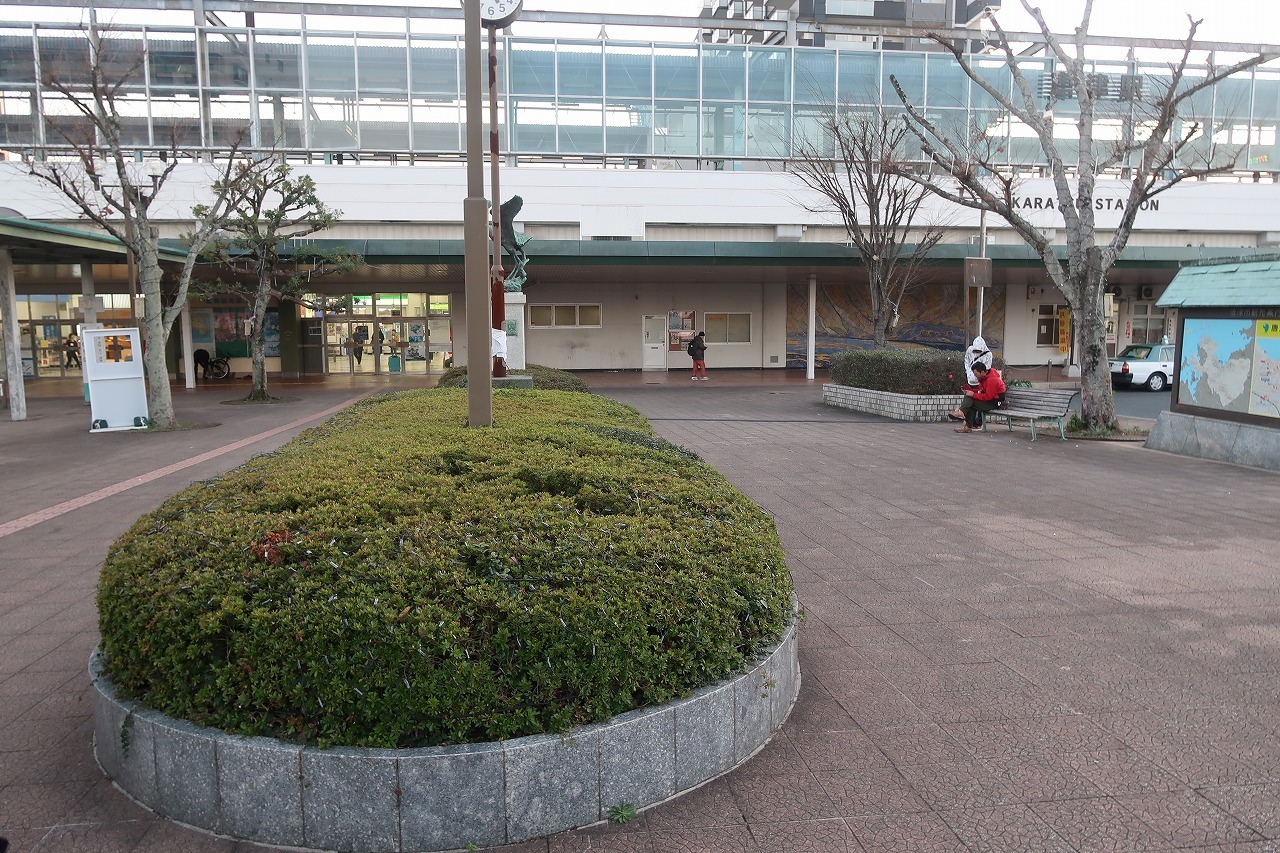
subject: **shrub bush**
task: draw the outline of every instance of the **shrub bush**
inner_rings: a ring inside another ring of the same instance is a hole
[[[106,671],[118,692],[168,715],[234,732],[323,745],[398,747],[493,740],[567,729],[680,695],[730,676],[780,637],[790,617],[791,584],[772,519],[692,454],[657,438],[637,411],[594,395],[502,390],[494,394],[495,427],[466,429],[466,393],[455,389],[395,393],[366,401],[219,478],[192,485],[140,520],[109,549],[97,601]]]
[[[878,350],[857,350],[838,353],[832,359],[831,378],[834,383],[848,386],[901,394],[920,395],[958,394],[966,379],[963,353],[929,348],[907,349],[886,348]],[[998,358],[993,364],[1000,370],[1004,364]]]
[[[529,364],[526,369],[508,371],[510,375],[532,375],[535,390],[554,390],[590,393],[589,387],[583,380],[569,372],[540,365]],[[436,387],[441,388],[467,388],[467,366],[450,368],[441,377]]]

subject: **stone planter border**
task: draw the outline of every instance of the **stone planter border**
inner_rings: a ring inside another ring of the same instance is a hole
[[[310,748],[261,737],[242,737],[180,721],[115,697],[96,650],[89,663],[95,714],[94,748],[100,767],[127,795],[164,817],[218,834],[266,844],[370,853],[446,850],[517,842],[605,820],[611,808],[626,803],[638,809],[670,798],[733,769],[767,742],[791,710],[801,685],[794,620],[779,644],[738,676],[663,706],[638,710],[565,734],[532,736],[500,742],[417,749]]]
[[[946,419],[946,414],[958,406],[963,398],[961,394],[941,395],[910,395],[859,388],[832,383],[823,383],[823,401],[827,405],[870,413],[898,420],[918,422],[939,422]]]

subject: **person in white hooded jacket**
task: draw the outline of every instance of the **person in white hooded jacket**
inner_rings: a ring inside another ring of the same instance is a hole
[[[993,362],[993,356],[982,336],[976,336],[966,351],[964,359],[964,365],[967,383],[970,388],[976,388],[979,384],[978,380],[973,371],[973,364],[980,363],[990,370]],[[958,406],[949,416],[954,420],[962,420],[964,414]]]

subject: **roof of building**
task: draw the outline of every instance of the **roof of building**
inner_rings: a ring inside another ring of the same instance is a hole
[[[9,249],[16,264],[78,263],[107,263],[118,262],[126,257],[126,248],[122,242],[110,235],[53,225],[16,217],[0,217],[0,247]],[[186,252],[161,247],[160,258],[162,262],[183,262]]]
[[[1280,257],[1269,260],[1225,263],[1183,267],[1176,275],[1157,303],[1161,307],[1280,307]]]

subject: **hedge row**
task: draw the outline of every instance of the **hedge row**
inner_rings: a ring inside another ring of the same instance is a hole
[[[510,370],[508,375],[528,375],[533,377],[534,388],[538,390],[555,390],[588,393],[590,389],[586,382],[569,372],[536,364],[529,364],[526,369]],[[442,388],[467,388],[467,366],[450,368],[441,377],[435,387]]]
[[[963,353],[929,348],[905,349],[886,348],[877,350],[859,350],[842,352],[833,356],[831,363],[831,378],[834,383],[848,386],[895,393],[918,395],[956,394],[966,380]]]
[[[97,596],[106,669],[118,692],[169,715],[234,732],[315,744],[398,747],[484,741],[563,730],[676,697],[729,676],[779,638],[790,616],[791,585],[772,520],[693,454],[657,438],[635,410],[590,394],[503,390],[494,394],[495,427],[466,429],[466,392],[432,389],[371,399],[217,479],[193,485],[141,519],[109,550]]]

